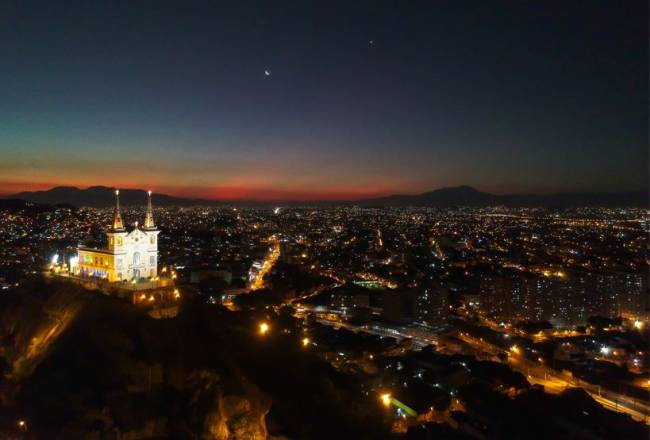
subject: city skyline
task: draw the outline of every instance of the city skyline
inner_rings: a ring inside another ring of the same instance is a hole
[[[97,185],[150,189],[177,196],[229,200],[354,200],[400,193],[413,194],[465,184],[496,194],[642,190],[648,188],[648,109],[647,4],[632,1],[627,9],[612,5],[520,5],[496,8],[472,1],[464,6],[415,4],[399,7],[386,2],[299,6],[285,3],[263,6],[237,5],[111,4],[28,5],[8,2],[3,7],[4,26],[0,46],[4,59],[0,80],[3,96],[0,112],[1,193],[5,195],[28,190],[42,190],[61,185],[84,187]]]

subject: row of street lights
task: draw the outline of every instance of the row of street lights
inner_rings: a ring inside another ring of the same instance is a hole
[[[262,336],[264,336],[269,333],[271,329],[270,325],[267,322],[263,321],[258,324],[258,333]],[[311,342],[310,338],[308,337],[304,337],[301,339],[301,343],[303,347],[307,347]]]

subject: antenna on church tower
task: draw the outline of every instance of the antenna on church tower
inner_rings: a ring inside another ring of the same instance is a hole
[[[112,228],[114,230],[124,230],[124,227],[120,211],[119,198],[119,189],[115,189],[115,197],[116,203],[115,207],[113,223]]]

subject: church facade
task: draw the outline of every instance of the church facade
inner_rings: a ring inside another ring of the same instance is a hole
[[[116,203],[112,225],[106,233],[108,244],[107,248],[101,249],[78,247],[77,252],[77,266],[74,272],[83,277],[95,277],[105,279],[111,282],[137,281],[145,279],[151,279],[158,276],[157,266],[158,262],[158,237],[159,231],[154,222],[151,198],[151,191],[148,191],[147,209],[143,226],[139,228],[137,221],[133,230],[127,231],[122,220],[119,203],[119,190],[115,190]]]

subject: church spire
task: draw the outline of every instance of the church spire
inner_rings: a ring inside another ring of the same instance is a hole
[[[119,200],[119,189],[116,189],[115,192],[116,206],[115,204],[114,217],[112,227],[113,231],[119,231],[124,230],[124,227],[120,211]]]
[[[153,214],[151,196],[152,192],[150,189],[147,193],[148,195],[148,200],[147,207],[144,224],[144,229],[155,229],[156,227],[154,221]]]

